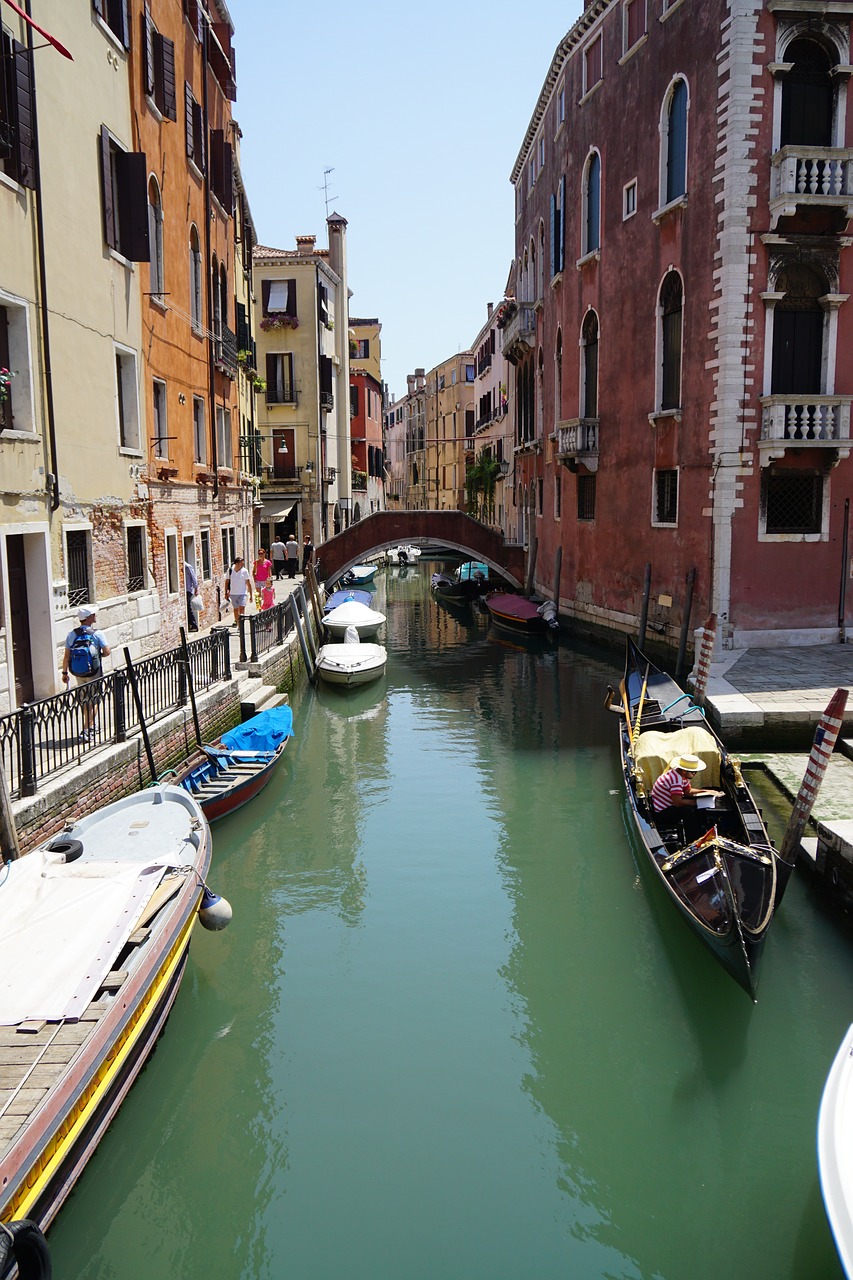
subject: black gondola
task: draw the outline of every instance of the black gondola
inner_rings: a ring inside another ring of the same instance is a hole
[[[685,919],[734,979],[755,999],[758,968],[768,930],[793,868],[772,846],[758,808],[740,772],[739,762],[729,755],[689,693],[684,693],[674,680],[654,666],[628,638],[620,707],[614,705],[611,690],[607,706],[620,713],[620,746],[626,790],[639,836],[653,872]],[[697,755],[703,764],[702,787],[719,791],[708,807],[681,807],[656,814],[651,801],[652,786],[674,757],[683,754]]]

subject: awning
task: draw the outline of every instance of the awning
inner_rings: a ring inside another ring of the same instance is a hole
[[[264,504],[260,517],[261,522],[280,523],[287,519],[297,504],[297,500],[295,500],[280,508],[275,508],[268,504]]]

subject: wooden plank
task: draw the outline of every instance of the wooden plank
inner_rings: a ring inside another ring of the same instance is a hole
[[[19,1048],[6,1047],[0,1050],[0,1073],[6,1068],[12,1068],[22,1065],[29,1065],[36,1061],[43,1047],[35,1044],[29,1045],[24,1045]]]
[[[62,1065],[39,1064],[35,1066],[27,1078],[27,1087],[37,1089],[49,1089],[59,1081],[65,1073],[66,1067]]]
[[[81,1022],[77,1023],[66,1023],[58,1029],[53,1043],[57,1045],[79,1045],[85,1042],[94,1029],[95,1023],[91,1022]]]
[[[172,876],[162,882],[154,892],[143,914],[137,922],[137,928],[145,927],[150,923],[164,905],[182,888],[185,881],[185,876]]]
[[[45,1024],[42,1030],[36,1033],[19,1036],[17,1027],[0,1027],[0,1051],[7,1047],[17,1047],[46,1043],[51,1039],[54,1033],[56,1024]]]
[[[48,1088],[22,1088],[4,1110],[4,1116],[26,1118],[40,1105],[49,1092]]]
[[[7,1145],[18,1134],[22,1127],[19,1117],[0,1117],[0,1142]]]
[[[18,1088],[26,1077],[27,1072],[33,1064],[29,1063],[14,1067],[0,1068],[0,1090],[11,1093]]]
[[[44,1050],[41,1061],[46,1063],[66,1065],[71,1062],[75,1058],[79,1051],[79,1044],[54,1044]]]
[[[106,975],[100,984],[100,990],[105,991],[115,991],[120,989],[128,977],[128,971],[112,971]]]
[[[128,945],[139,946],[147,940],[151,932],[150,927],[138,928],[128,939]]]
[[[17,1028],[18,1032],[31,1035],[36,1034],[43,1030],[47,1024],[43,1019],[36,1021],[28,1021],[20,1023]]]

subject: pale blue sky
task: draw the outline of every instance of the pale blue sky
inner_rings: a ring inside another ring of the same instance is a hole
[[[243,131],[242,169],[260,243],[282,248],[294,247],[295,234],[315,234],[325,246],[324,169],[329,168],[330,207],[348,220],[348,257],[352,315],[378,317],[382,323],[383,376],[398,397],[406,393],[406,375],[417,366],[429,367],[472,344],[486,317],[486,303],[502,297],[514,249],[513,199],[509,176],[556,46],[581,13],[584,0],[532,0],[527,6],[505,0],[482,4],[438,0],[420,10],[392,0],[327,0],[315,9],[266,0],[226,0],[236,28],[238,98],[234,110]]]

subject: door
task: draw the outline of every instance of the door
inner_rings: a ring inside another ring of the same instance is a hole
[[[35,699],[28,604],[24,541],[23,535],[11,535],[6,540],[9,587],[10,613],[16,706],[20,706]]]
[[[777,306],[774,318],[772,383],[772,393],[779,395],[797,395],[805,397],[821,394],[822,342],[824,318],[821,308],[805,310],[788,310]]]

